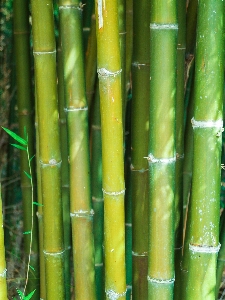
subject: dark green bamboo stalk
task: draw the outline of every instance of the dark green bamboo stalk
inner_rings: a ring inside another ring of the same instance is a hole
[[[31,0],[32,16],[33,48],[35,68],[35,78],[36,96],[38,119],[39,147],[39,153],[41,181],[43,212],[43,250],[45,259],[46,299],[64,299],[65,295],[63,259],[64,261],[63,228],[62,208],[61,197],[61,160],[59,138],[59,130],[57,100],[56,67],[56,50],[54,33],[53,4],[51,0]]]
[[[64,69],[64,90],[66,106],[69,149],[70,179],[70,212],[72,227],[72,236],[74,268],[74,279],[76,299],[96,299],[95,282],[94,255],[93,218],[93,211],[91,205],[90,176],[89,142],[88,131],[88,110],[85,90],[84,71],[84,60],[82,38],[82,9],[78,0],[62,0],[59,2],[60,20],[60,26],[62,45]]]
[[[220,246],[219,241],[219,214],[220,192],[220,171],[222,124],[223,76],[223,1],[204,0],[199,2],[197,26],[196,61],[195,70],[195,95],[194,116],[192,120],[192,124],[194,132],[194,153],[193,168],[192,191],[190,212],[189,245],[188,281],[186,289],[186,299],[215,299],[216,271],[216,263],[217,255]]]
[[[1,183],[0,185],[0,299],[6,300],[7,299],[7,293],[6,274],[7,271],[6,267],[5,254],[4,237],[3,222],[2,207],[1,188]]]
[[[96,25],[97,37],[97,58],[100,93],[101,124],[102,132],[102,148],[103,170],[103,185],[104,207],[104,239],[105,261],[105,283],[106,299],[125,299],[126,293],[125,258],[124,198],[125,191],[124,186],[123,140],[122,107],[121,82],[121,68],[118,21],[118,6],[116,1],[105,0],[107,1],[96,0],[96,16],[98,16],[98,21]]]
[[[91,25],[91,29],[88,41],[87,49],[86,53],[85,70],[85,71],[86,93],[88,105],[89,108],[91,108],[92,98],[93,100],[96,79],[97,61],[97,51],[96,30],[96,23],[95,14],[93,14],[92,17]]]
[[[174,275],[174,241],[175,219],[174,188],[175,164],[176,159],[175,150],[175,110],[176,88],[176,64],[177,42],[177,33],[178,27],[177,20],[176,1],[157,1],[151,2],[150,19],[150,98],[149,141],[149,152],[148,156],[149,168],[149,240],[148,281],[148,299],[173,299]]]
[[[181,299],[182,286],[181,283],[181,262],[182,258],[183,236],[183,172],[184,150],[184,102],[185,72],[185,58],[186,36],[186,0],[179,1],[177,6],[178,12],[178,23],[177,66],[177,82],[176,105],[176,136],[175,140],[176,142],[175,146],[176,150],[175,180],[175,275],[176,279],[175,284],[175,298],[179,300]]]
[[[150,20],[149,9],[150,11],[150,1],[143,0],[138,2],[134,0],[133,9],[134,13],[133,26],[133,52],[132,75],[132,104],[131,127],[131,165],[132,187],[132,222],[133,234],[132,243],[133,265],[133,272],[132,295],[133,299],[147,299],[148,295],[147,273],[148,259],[148,164],[145,158],[148,153],[149,119],[149,79],[150,75],[149,62],[149,50],[150,42],[146,43],[150,38],[149,24]]]
[[[92,122],[91,131],[92,148],[91,169],[91,174],[92,200],[94,212],[95,212],[93,225],[94,225],[95,254],[95,267],[96,289],[97,300],[104,299],[104,282],[103,249],[104,227],[104,204],[102,190],[102,154],[101,145],[102,147],[101,138],[101,129],[100,110],[99,87],[97,84],[93,110]]]
[[[29,20],[29,6],[27,0],[16,0],[13,2],[14,22],[14,40],[16,64],[17,99],[19,126],[19,135],[24,137],[24,129],[25,127],[29,138],[29,152],[32,157],[34,154],[34,128],[33,121],[34,117],[33,113],[34,109],[32,100],[31,83],[30,43]],[[33,187],[31,186],[31,182],[24,172],[29,170],[29,163],[27,157],[27,153],[24,151],[20,151],[21,186],[22,190],[23,212],[23,227],[25,232],[30,231],[32,227],[32,245],[30,245],[31,241],[31,235],[24,235],[24,246],[26,257],[26,262],[28,262],[30,255],[30,264],[33,269],[30,269],[27,290],[27,294],[36,289],[37,291],[32,298],[39,299],[39,270],[38,247],[38,232],[37,227],[36,206],[33,207],[33,214],[32,211],[32,199]],[[35,165],[34,160],[31,162],[32,166],[32,173],[33,181],[36,187],[35,171],[34,170]]]
[[[68,147],[67,128],[65,107],[64,90],[63,64],[63,60],[60,36],[59,33],[59,45],[57,49],[58,75],[58,88],[59,110],[60,134],[60,141],[62,161],[61,175],[62,179],[61,183],[62,185],[62,197],[63,213],[64,235],[64,242],[65,252],[64,267],[65,271],[64,273],[65,281],[65,285],[66,299],[70,300],[71,298],[70,294],[71,272],[70,264],[71,256],[71,233],[70,210],[70,189],[69,174],[68,151]]]
[[[215,300],[218,298],[219,289],[220,289],[222,275],[224,270],[225,262],[225,224],[225,216],[223,211],[223,215],[221,217],[222,221],[220,233],[220,239],[221,247],[218,256],[217,262],[216,279],[216,287],[215,296]]]

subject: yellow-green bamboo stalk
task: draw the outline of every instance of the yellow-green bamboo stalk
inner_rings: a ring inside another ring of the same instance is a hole
[[[149,152],[148,156],[149,168],[149,231],[148,286],[148,299],[173,299],[174,273],[174,241],[175,219],[174,188],[175,164],[176,159],[175,150],[175,108],[176,86],[176,64],[177,42],[177,33],[178,27],[177,20],[176,1],[161,1],[157,0],[151,2],[150,17],[150,103],[149,136]]]
[[[69,149],[70,179],[70,212],[72,227],[72,240],[74,271],[74,279],[76,299],[96,299],[95,282],[94,254],[93,219],[93,212],[91,204],[90,177],[89,142],[88,131],[88,110],[85,89],[84,62],[82,36],[82,9],[78,0],[60,0],[59,4],[60,20],[60,28],[62,44],[63,57],[64,91],[66,106],[68,135]]]
[[[0,185],[0,299],[4,300],[8,299],[7,294],[6,274],[7,270],[6,267],[5,254],[4,237],[3,222],[2,207],[1,188],[1,183]]]
[[[216,273],[216,267],[217,255],[220,246],[219,241],[220,189],[220,170],[222,130],[223,122],[222,120],[223,86],[224,75],[223,77],[224,62],[223,50],[224,46],[223,39],[223,1],[204,0],[199,2],[198,10],[197,29],[197,35],[195,69],[195,89],[194,116],[192,120],[192,125],[194,133],[194,148],[193,171],[192,188],[190,212],[190,225],[188,237],[189,248],[188,253],[189,258],[188,265],[188,280],[186,288],[186,295],[185,299],[208,300],[215,299]]]
[[[32,15],[33,49],[35,68],[35,92],[37,105],[38,121],[39,145],[39,154],[41,181],[43,212],[43,249],[45,261],[46,299],[64,299],[65,295],[63,259],[64,259],[63,232],[62,204],[61,201],[61,160],[59,138],[59,130],[57,100],[56,67],[56,50],[54,33],[53,4],[51,0],[31,0]]]
[[[13,2],[14,24],[14,40],[16,64],[17,101],[19,125],[19,135],[24,137],[24,128],[26,128],[29,144],[29,152],[32,157],[34,154],[34,127],[33,122],[34,116],[33,114],[34,110],[31,89],[31,74],[30,51],[29,11],[29,6],[27,0],[16,0]],[[32,239],[30,234],[24,235],[24,246],[27,264],[28,260],[32,268],[30,269],[27,289],[27,293],[31,293],[35,288],[37,291],[33,296],[34,299],[39,299],[39,270],[38,247],[38,234],[37,227],[36,206],[32,206],[32,198],[33,188],[31,185],[31,181],[24,172],[29,170],[29,164],[26,151],[20,151],[21,186],[22,190],[23,212],[23,227],[25,232],[32,230]],[[31,161],[33,182],[36,185],[34,165],[34,160]],[[36,195],[33,195],[33,199],[35,200]]]
[[[104,239],[105,261],[105,285],[106,299],[125,299],[126,295],[125,260],[124,197],[125,190],[124,186],[123,141],[122,107],[121,84],[121,68],[118,21],[118,6],[116,1],[104,0],[96,0],[96,14],[98,21],[96,25],[97,37],[97,59],[100,93],[101,124],[102,134],[103,181],[104,211]]]
[[[134,2],[133,8],[134,12],[133,27],[133,52],[132,75],[132,102],[131,125],[131,166],[132,188],[132,244],[133,268],[132,299],[147,299],[148,295],[147,273],[148,259],[148,164],[145,158],[148,153],[149,118],[149,81],[150,73],[149,64],[150,42],[146,43],[150,38],[149,26],[150,18],[149,12],[150,8],[150,2],[143,0],[138,2]]]

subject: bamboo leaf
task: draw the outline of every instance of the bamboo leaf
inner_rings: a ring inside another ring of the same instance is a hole
[[[35,154],[29,159],[30,163],[31,161],[35,156]]]
[[[13,138],[18,142],[24,145],[27,145],[27,141],[12,131],[6,128],[2,127],[3,129],[4,130]]]
[[[25,170],[24,172],[29,179],[31,179],[32,178],[30,174],[28,174]]]
[[[30,231],[23,232],[24,235],[32,233],[30,232],[32,231]]]
[[[21,300],[27,300],[31,299],[31,298],[34,294],[36,290],[36,289],[26,296],[23,295],[25,294],[21,291],[17,289],[17,293],[19,294]]]
[[[27,300],[31,299],[31,298],[34,294],[36,290],[35,288],[35,290],[31,292],[31,293],[26,296],[25,296],[24,300]]]
[[[26,148],[17,144],[11,144],[12,146],[21,150],[27,151],[26,150]]]
[[[35,268],[33,266],[29,265],[29,268],[33,270],[34,272],[35,270]]]
[[[38,206],[42,206],[44,205],[37,202],[33,202],[33,204]]]

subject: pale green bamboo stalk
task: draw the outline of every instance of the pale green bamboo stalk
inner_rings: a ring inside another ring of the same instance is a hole
[[[60,20],[60,28],[62,44],[63,57],[64,91],[66,106],[68,135],[69,149],[70,179],[70,212],[72,227],[72,238],[74,273],[75,295],[77,299],[96,299],[95,282],[94,255],[93,218],[93,211],[91,205],[90,176],[89,141],[88,132],[88,110],[85,89],[84,62],[82,38],[82,9],[78,0],[62,0],[59,2]]]
[[[8,299],[7,294],[6,274],[7,273],[5,257],[5,252],[4,239],[3,220],[2,206],[1,187],[1,183],[0,185],[0,299],[4,300]]]
[[[34,109],[32,100],[31,83],[30,43],[29,20],[29,9],[28,2],[24,0],[16,0],[13,2],[14,24],[14,40],[16,64],[17,101],[19,125],[19,135],[24,137],[24,128],[26,128],[29,144],[29,152],[32,157],[34,154],[34,128],[33,121],[34,117],[33,113]],[[31,186],[31,182],[24,172],[29,170],[29,166],[26,151],[20,151],[21,188],[22,189],[23,215],[23,227],[25,232],[32,230],[32,246],[31,243],[31,235],[24,235],[24,246],[26,258],[26,264],[30,259],[30,264],[33,269],[30,269],[27,288],[27,294],[31,293],[35,288],[37,291],[33,296],[34,299],[39,299],[39,270],[38,247],[38,233],[36,211],[36,206],[33,207],[32,200],[33,187]],[[32,167],[32,173],[33,181],[36,187],[35,170],[34,159],[31,163]],[[33,194],[34,202],[36,197],[36,191],[34,196]]]
[[[131,125],[131,165],[132,187],[132,244],[133,268],[132,299],[147,299],[148,295],[147,270],[148,262],[148,165],[147,160],[143,157],[147,157],[148,151],[149,121],[149,81],[150,73],[149,64],[150,42],[146,43],[150,38],[150,33],[149,29],[150,17],[149,13],[150,9],[150,1],[143,0],[138,2],[134,1],[133,8],[133,52],[132,75],[132,102]]]
[[[46,0],[42,1],[36,0],[31,1],[32,16],[33,48],[35,68],[35,80],[38,121],[39,147],[39,154],[41,181],[43,212],[43,248],[45,263],[46,299],[65,299],[64,272],[63,263],[64,257],[63,234],[63,226],[61,196],[61,160],[59,138],[59,128],[58,121],[57,98],[56,69],[56,52],[54,32],[53,5],[52,0]]]
[[[223,1],[204,0],[199,2],[198,10],[197,33],[195,75],[195,93],[194,116],[192,120],[192,125],[194,132],[194,149],[193,172],[191,201],[190,212],[189,244],[188,257],[188,279],[185,299],[194,299],[198,300],[202,299],[215,299],[216,271],[216,265],[217,255],[220,246],[219,242],[220,190],[220,170],[222,126],[223,80],[223,49],[224,45],[223,40]]]
[[[151,2],[150,17],[150,98],[149,141],[149,152],[148,156],[149,168],[149,233],[148,286],[148,299],[173,299],[174,275],[174,241],[175,219],[174,187],[175,165],[176,158],[175,151],[175,108],[176,86],[176,64],[177,42],[177,33],[178,27],[177,20],[176,1],[165,2],[156,0]]]
[[[125,255],[124,196],[125,191],[124,186],[123,140],[122,107],[121,82],[121,68],[118,21],[118,6],[116,1],[105,0],[107,1],[96,0],[96,16],[98,16],[98,21],[96,25],[97,37],[97,58],[100,93],[101,124],[102,132],[102,148],[103,170],[103,185],[104,207],[104,240],[105,262],[105,285],[106,299],[125,299],[126,295]]]

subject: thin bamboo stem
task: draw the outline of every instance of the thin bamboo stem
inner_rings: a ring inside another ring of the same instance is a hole
[[[105,0],[107,1],[98,0],[96,3],[96,16],[98,16],[98,21],[96,26],[97,36],[97,51],[98,71],[100,91],[100,99],[102,138],[103,179],[104,213],[104,239],[105,261],[105,285],[106,299],[125,299],[126,293],[125,256],[125,239],[124,216],[124,195],[125,191],[124,184],[123,142],[122,106],[121,83],[121,68],[118,21],[118,6],[116,1]]]
[[[60,20],[60,27],[62,44],[64,71],[64,91],[66,107],[69,150],[70,180],[70,212],[72,228],[72,236],[75,292],[76,299],[96,299],[94,257],[93,215],[91,203],[90,176],[89,141],[88,130],[88,111],[85,88],[84,63],[82,36],[82,9],[78,0],[62,0],[59,2]]]
[[[43,248],[45,263],[46,295],[46,299],[64,299],[65,295],[64,276],[64,270],[63,263],[64,257],[63,234],[63,223],[61,197],[61,160],[59,138],[57,98],[56,69],[56,50],[54,32],[53,7],[53,2],[49,0],[40,1],[38,0],[31,1],[32,17],[32,27],[34,48],[33,48],[35,68],[35,77],[36,97],[38,118],[39,150],[43,210]]]

